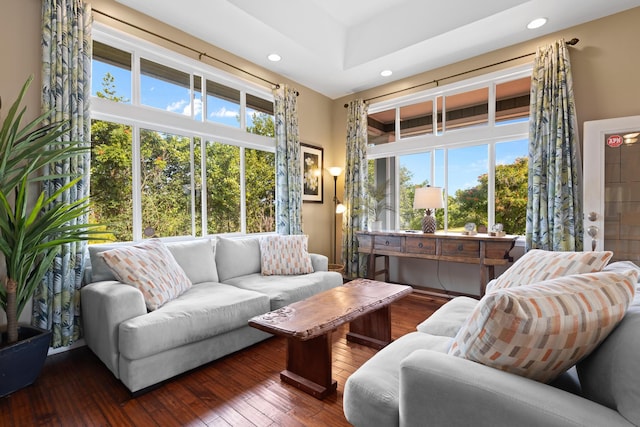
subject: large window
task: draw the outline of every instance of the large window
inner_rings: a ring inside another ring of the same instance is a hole
[[[140,240],[145,238],[226,233],[251,233],[275,231],[275,182],[273,98],[269,90],[251,84],[206,65],[137,39],[124,37],[99,24],[94,29],[92,99],[91,217],[93,221],[104,224],[108,237],[118,241]]]
[[[473,222],[481,229],[490,229],[495,223],[501,223],[509,234],[524,235],[527,197],[527,147],[530,77],[530,66],[524,66],[425,91],[418,94],[370,105],[368,121],[370,188],[375,188],[382,183],[390,183],[387,201],[393,213],[384,218],[386,228],[419,229],[424,210],[413,210],[413,197],[416,187],[428,185],[443,187],[445,191],[445,209],[437,209],[438,230],[461,231],[466,223]]]

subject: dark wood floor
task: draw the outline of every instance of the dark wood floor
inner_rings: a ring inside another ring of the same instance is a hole
[[[175,378],[140,396],[134,398],[87,347],[83,347],[49,357],[41,375],[34,385],[0,399],[0,426],[228,426],[349,426],[343,415],[342,400],[345,379],[374,354],[376,350],[345,341],[346,325],[333,332],[333,376],[338,382],[338,393],[323,400],[318,400],[280,381],[279,374],[285,363],[286,340],[275,337]],[[414,330],[416,325],[441,305],[443,301],[414,295],[392,303],[392,336],[396,338]]]

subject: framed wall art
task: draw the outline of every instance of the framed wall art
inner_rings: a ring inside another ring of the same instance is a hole
[[[323,148],[301,143],[301,170],[303,182],[303,194],[302,198],[303,202],[310,202],[323,203]]]

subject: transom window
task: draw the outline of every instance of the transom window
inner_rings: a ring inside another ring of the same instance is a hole
[[[368,121],[370,188],[386,187],[387,210],[376,219],[383,221],[383,227],[390,229],[420,229],[424,210],[413,210],[414,188],[428,185],[444,187],[445,209],[436,210],[439,230],[462,231],[466,223],[473,222],[481,230],[487,230],[497,223],[502,223],[506,232],[518,235],[524,234],[527,197],[528,136],[529,99],[531,66],[524,66],[491,74],[399,98],[370,105]]]
[[[140,240],[145,238],[226,233],[260,233],[275,231],[275,150],[272,95],[270,90],[252,84],[207,65],[138,39],[120,34],[97,23],[93,30],[92,116],[91,220],[103,224],[108,237],[118,241]]]

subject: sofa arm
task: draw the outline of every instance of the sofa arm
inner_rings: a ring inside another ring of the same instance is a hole
[[[119,354],[118,343],[118,335],[119,325],[124,321],[147,313],[146,306],[141,292],[132,286],[126,285],[116,281],[103,281],[90,284],[82,288],[81,293],[82,314],[85,340],[88,346],[105,364],[117,378],[119,378],[118,365]]]
[[[311,260],[314,272],[323,271],[328,271],[328,257],[320,254],[310,253]]]
[[[628,426],[632,425],[616,411],[586,399],[542,383],[499,370],[468,360],[429,350],[416,350],[401,362],[399,410],[401,426],[442,425],[450,426],[463,425],[486,426],[579,426],[589,425]]]

